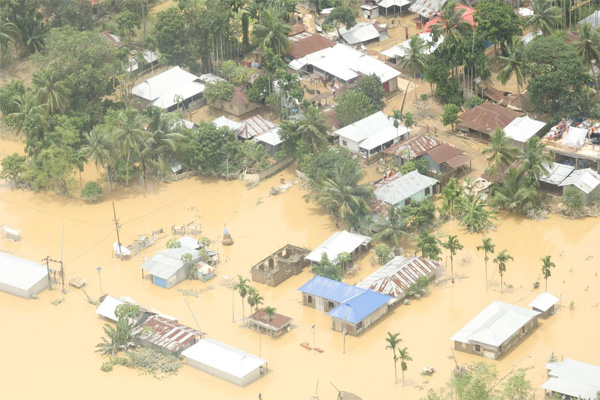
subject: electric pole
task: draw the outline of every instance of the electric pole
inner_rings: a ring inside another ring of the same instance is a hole
[[[47,256],[41,260],[44,261],[45,261],[47,268],[47,274],[49,286],[49,290],[52,290],[52,287],[50,274],[49,263],[50,259],[49,256]]]
[[[114,217],[113,220],[115,224],[117,239],[118,248],[119,254],[121,261],[123,260],[122,248],[119,235],[119,228],[118,219],[116,215],[115,205],[113,200],[112,204]]]
[[[63,293],[66,293],[64,278],[64,268],[62,260],[56,260],[52,259],[48,256],[41,260],[46,261],[47,269],[49,274],[49,262],[52,262],[60,264],[61,268],[60,269],[60,274],[62,282],[62,289]],[[50,282],[50,277],[49,279],[49,284]]]

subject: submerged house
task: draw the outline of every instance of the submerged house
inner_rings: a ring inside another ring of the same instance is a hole
[[[528,335],[538,326],[538,317],[541,313],[498,301],[494,301],[450,339],[455,342],[454,349],[492,359],[499,359]]]
[[[544,166],[547,172],[547,173],[539,177],[540,183],[540,188],[548,190],[548,191],[557,192],[561,191],[560,186],[559,186],[575,169],[574,167],[563,164],[553,162],[545,165]]]
[[[354,286],[341,282],[333,280],[317,275],[316,275],[298,289],[303,295],[303,305],[314,308],[320,311],[329,312],[345,301],[365,291],[365,289]]]
[[[38,294],[49,287],[49,279],[47,266],[9,254],[0,252],[0,290],[8,293],[28,299],[33,298]]]
[[[135,325],[142,323],[152,316],[160,314],[163,315],[157,310],[140,304],[136,302],[131,298],[127,296],[122,296],[118,298],[107,295],[101,298],[101,302],[96,311],[97,314],[104,319],[114,323],[118,322],[118,319],[115,313],[118,307],[122,305],[134,305],[138,307],[141,312],[139,316],[133,320],[131,322]],[[172,317],[167,317],[173,319]]]
[[[267,361],[238,349],[213,339],[203,339],[181,353],[186,359],[187,365],[240,386],[244,386],[256,380],[267,372]]]
[[[265,313],[264,309],[260,309],[248,317],[248,321],[249,327],[261,333],[267,334],[273,337],[278,337],[291,329],[291,324],[292,318],[286,316],[281,314],[277,313],[271,318]]]
[[[136,342],[145,347],[154,349],[165,354],[179,354],[186,349],[198,342],[203,335],[201,332],[181,324],[164,316],[155,315],[151,317],[139,324],[133,329],[132,334]]]
[[[404,175],[397,174],[376,184],[374,192],[376,199],[390,206],[398,207],[402,207],[407,205],[414,201],[421,201],[433,196],[434,189],[438,182],[436,179],[420,174],[416,169]]]
[[[549,379],[540,387],[545,390],[546,395],[557,395],[560,399],[597,400],[597,395],[600,391],[600,366],[585,363],[566,358],[559,362],[550,362],[546,364]]]
[[[528,305],[528,307],[531,307],[533,311],[539,312],[542,318],[546,318],[554,314],[555,310],[555,306],[560,300],[559,298],[547,292],[541,294]]]
[[[447,143],[444,143],[432,149],[422,156],[429,162],[429,170],[441,175],[439,175],[443,187],[447,182],[451,176],[455,176],[462,168],[471,167],[472,157],[466,155],[464,150],[453,146]]]
[[[406,162],[421,157],[429,151],[442,144],[443,143],[427,135],[421,135],[411,138],[410,138],[395,144],[383,151],[384,154],[393,157],[394,161],[398,166],[402,165]]]
[[[310,265],[310,261],[304,258],[310,251],[304,248],[288,244],[274,252],[266,258],[262,260],[251,268],[251,276],[253,281],[268,285],[274,287],[278,285],[292,276],[297,275],[306,267]]]
[[[179,248],[172,248],[163,250],[156,254],[142,265],[142,270],[147,272],[155,285],[168,289],[180,283],[188,278],[188,268],[200,260],[200,251],[189,248],[181,247]],[[190,262],[181,261],[184,254],[189,254],[193,257]]]
[[[590,168],[574,171],[558,185],[563,187],[563,195],[565,188],[574,187],[583,193],[584,197],[584,205],[586,205],[593,201],[600,192],[600,174],[594,171]]]
[[[330,261],[334,262],[338,255],[345,252],[351,255],[353,260],[356,260],[364,250],[368,249],[371,241],[370,237],[348,232],[349,231],[338,231],[330,236],[327,240],[306,256],[305,259],[310,261],[312,263],[316,263],[320,262],[324,253],[327,254]]]

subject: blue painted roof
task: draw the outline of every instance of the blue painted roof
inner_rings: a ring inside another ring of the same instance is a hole
[[[315,275],[312,279],[299,288],[298,290],[304,293],[318,297],[322,297],[326,299],[341,303],[365,291],[365,289],[360,288],[317,275]]]
[[[332,317],[347,321],[354,324],[358,323],[394,298],[390,296],[375,292],[369,289],[347,300],[329,312],[328,315]]]

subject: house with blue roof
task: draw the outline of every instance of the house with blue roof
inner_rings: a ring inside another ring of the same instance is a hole
[[[326,311],[332,318],[332,328],[337,331],[357,336],[389,312],[388,305],[394,298],[371,290],[357,287],[317,275],[298,289],[303,295],[303,304],[321,311]]]

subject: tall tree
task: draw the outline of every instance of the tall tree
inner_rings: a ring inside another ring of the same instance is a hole
[[[560,22],[561,10],[557,7],[552,5],[551,1],[543,0],[532,0],[533,15],[525,21],[524,26],[526,27],[530,27],[535,34],[539,31],[541,31],[543,35],[548,35],[557,27]]]
[[[255,45],[263,50],[268,48],[273,50],[277,54],[281,56],[285,54],[290,44],[288,35],[291,31],[291,26],[285,23],[283,10],[277,6],[273,6],[275,7],[263,9],[260,13],[258,22],[253,25],[252,36]]]
[[[551,268],[555,268],[556,266],[554,262],[552,262],[551,257],[549,254],[541,259],[542,263],[542,273],[544,277],[545,281],[545,288],[547,293],[547,281],[548,279],[551,275]]]
[[[122,151],[127,155],[126,163],[126,185],[128,185],[129,180],[131,152],[134,151],[138,156],[141,153],[142,145],[147,139],[149,135],[149,131],[143,128],[148,121],[143,114],[139,113],[136,109],[119,110],[114,117],[110,119],[110,125],[113,130],[115,140],[119,145]]]
[[[532,180],[517,168],[510,168],[499,185],[495,185],[488,200],[489,204],[494,207],[498,207],[514,213],[525,214],[539,203],[540,197],[539,193]]]
[[[0,17],[0,54],[6,54],[10,43],[18,41],[21,37],[21,33],[18,27],[12,22],[7,21]]]
[[[276,314],[276,308],[271,306],[268,306],[263,309],[263,310],[266,315],[267,319],[267,323],[270,325]]]
[[[520,36],[521,32],[520,19],[512,6],[506,2],[494,0],[480,0],[475,7],[474,20],[477,24],[476,29],[477,34],[481,35],[488,41],[494,43],[496,50],[499,43],[503,46],[505,42],[511,42],[512,38]]]
[[[485,200],[480,196],[471,194],[463,197],[460,200],[457,207],[457,211],[460,225],[466,226],[471,233],[482,231],[495,226],[492,220],[496,220],[495,212],[487,209]]]
[[[545,152],[546,145],[540,141],[539,137],[534,135],[525,142],[523,151],[519,157],[521,163],[518,168],[522,170],[528,177],[532,179],[536,186],[539,185],[539,181],[541,177],[545,176],[548,172],[546,168],[553,160],[552,156]]]
[[[442,8],[439,21],[430,28],[435,42],[441,37],[443,37],[442,48],[447,49],[451,48],[464,42],[466,35],[472,28],[469,22],[463,19],[463,15],[466,9],[458,7],[456,1],[452,0],[447,2]]]
[[[499,266],[498,267],[499,274],[501,278],[501,293],[503,293],[503,276],[505,271],[506,273],[506,263],[510,260],[515,260],[512,256],[508,254],[506,249],[503,249],[493,261],[495,263]]]
[[[247,301],[251,308],[251,312],[252,314],[253,308],[258,309],[259,306],[263,304],[264,298],[254,289],[251,294],[249,290]]]
[[[441,250],[439,246],[440,242],[438,238],[425,231],[424,230],[418,238],[415,246],[417,251],[420,251],[422,256],[431,260],[436,261],[440,261]]]
[[[70,95],[72,91],[68,84],[65,80],[60,80],[56,73],[50,68],[43,68],[33,73],[32,82],[36,90],[36,99],[38,104],[45,104],[50,113],[54,113],[59,111],[64,112],[68,107]]]
[[[249,285],[247,284],[251,281],[247,278],[242,277],[242,275],[238,275],[238,282],[236,282],[234,286],[234,290],[238,292],[240,296],[242,301],[243,319],[242,319],[244,324],[245,322],[244,301],[244,299],[248,293]]]
[[[357,12],[348,5],[349,4],[341,3],[334,7],[330,14],[325,21],[326,24],[330,24],[335,25],[338,34],[338,38],[342,38],[339,28],[344,25],[346,29],[351,29],[356,23]]]
[[[366,95],[362,92],[350,89],[337,97],[335,109],[337,116],[343,126],[351,124],[373,114],[377,109]]]
[[[394,109],[391,116],[388,116],[389,119],[393,120],[393,124],[396,129],[397,133],[396,137],[398,138],[399,136],[399,127],[400,127],[403,120],[405,118],[401,111]]]
[[[402,59],[401,67],[408,70],[412,71],[413,75],[412,76],[414,86],[415,100],[417,100],[416,80],[417,76],[417,72],[425,72],[426,68],[426,52],[428,45],[420,36],[415,35],[410,38],[409,43],[404,56]]]
[[[514,36],[511,41],[506,43],[505,50],[506,55],[499,57],[501,64],[500,70],[498,74],[498,78],[502,84],[506,84],[513,74],[516,76],[517,88],[520,102],[521,110],[524,111],[523,100],[521,93],[521,88],[525,85],[526,80],[523,57],[524,43],[519,36]]]
[[[376,219],[373,226],[373,230],[377,233],[372,237],[377,241],[387,242],[398,248],[400,247],[400,238],[408,235],[406,222],[397,211],[394,206],[389,207],[387,218],[380,217]]]
[[[300,120],[297,128],[297,132],[307,145],[308,144],[311,149],[313,154],[317,153],[319,149],[323,148],[327,143],[327,124],[326,119],[323,113],[313,105],[310,105],[303,113],[304,118]]]
[[[44,134],[50,127],[48,119],[47,108],[46,104],[38,104],[34,94],[25,92],[14,99],[15,106],[18,110],[5,117],[7,122],[17,130],[17,132],[26,136],[26,150],[29,155],[33,155],[35,148],[39,147],[39,143],[43,140]]]
[[[578,53],[582,58],[584,65],[591,69],[592,74],[596,87],[598,87],[598,81],[594,66],[596,62],[600,61],[600,51],[598,47],[600,41],[600,37],[597,30],[594,29],[591,24],[586,23],[581,26],[579,31],[580,41],[576,44],[578,51]]]
[[[482,153],[487,156],[488,164],[493,166],[496,171],[500,172],[500,168],[510,166],[515,159],[518,152],[518,149],[512,145],[512,140],[506,136],[503,130],[497,127],[490,137],[490,142],[489,147],[482,149]]]
[[[495,245],[492,243],[491,238],[483,238],[482,241],[482,245],[475,247],[479,251],[483,251],[484,253],[485,270],[486,284],[486,289],[487,291],[488,273],[487,264],[489,259],[488,254],[493,254],[495,250]]]
[[[407,369],[407,363],[408,361],[412,361],[412,359],[408,353],[408,351],[407,346],[403,348],[398,350],[399,352],[398,358],[401,360],[401,365],[402,375],[403,387],[404,385],[404,376],[405,372]]]
[[[444,187],[442,190],[441,195],[443,201],[440,210],[441,214],[446,214],[453,218],[456,216],[457,208],[463,195],[462,188],[457,182],[453,176]]]
[[[364,93],[370,101],[373,106],[373,110],[381,110],[384,105],[383,99],[385,96],[385,92],[382,85],[381,79],[374,73],[369,75],[361,77],[358,82],[354,89],[358,92]]]
[[[88,161],[95,164],[97,168],[104,168],[106,176],[109,194],[112,190],[112,187],[110,177],[110,169],[113,162],[113,151],[114,145],[110,134],[104,125],[97,125],[89,133],[85,133],[85,138],[88,143],[81,147],[80,151]]]
[[[388,335],[385,339],[387,344],[385,348],[388,349],[392,350],[393,354],[394,367],[395,377],[395,384],[397,384],[397,362],[399,358],[398,357],[396,353],[396,350],[399,343],[403,341],[399,337],[400,333],[395,333],[387,332],[387,336]]]
[[[453,284],[455,282],[453,272],[453,258],[456,254],[457,250],[462,250],[463,246],[458,240],[456,235],[448,235],[446,241],[442,241],[441,244],[444,248],[448,249],[450,253],[451,265],[451,280]]]

